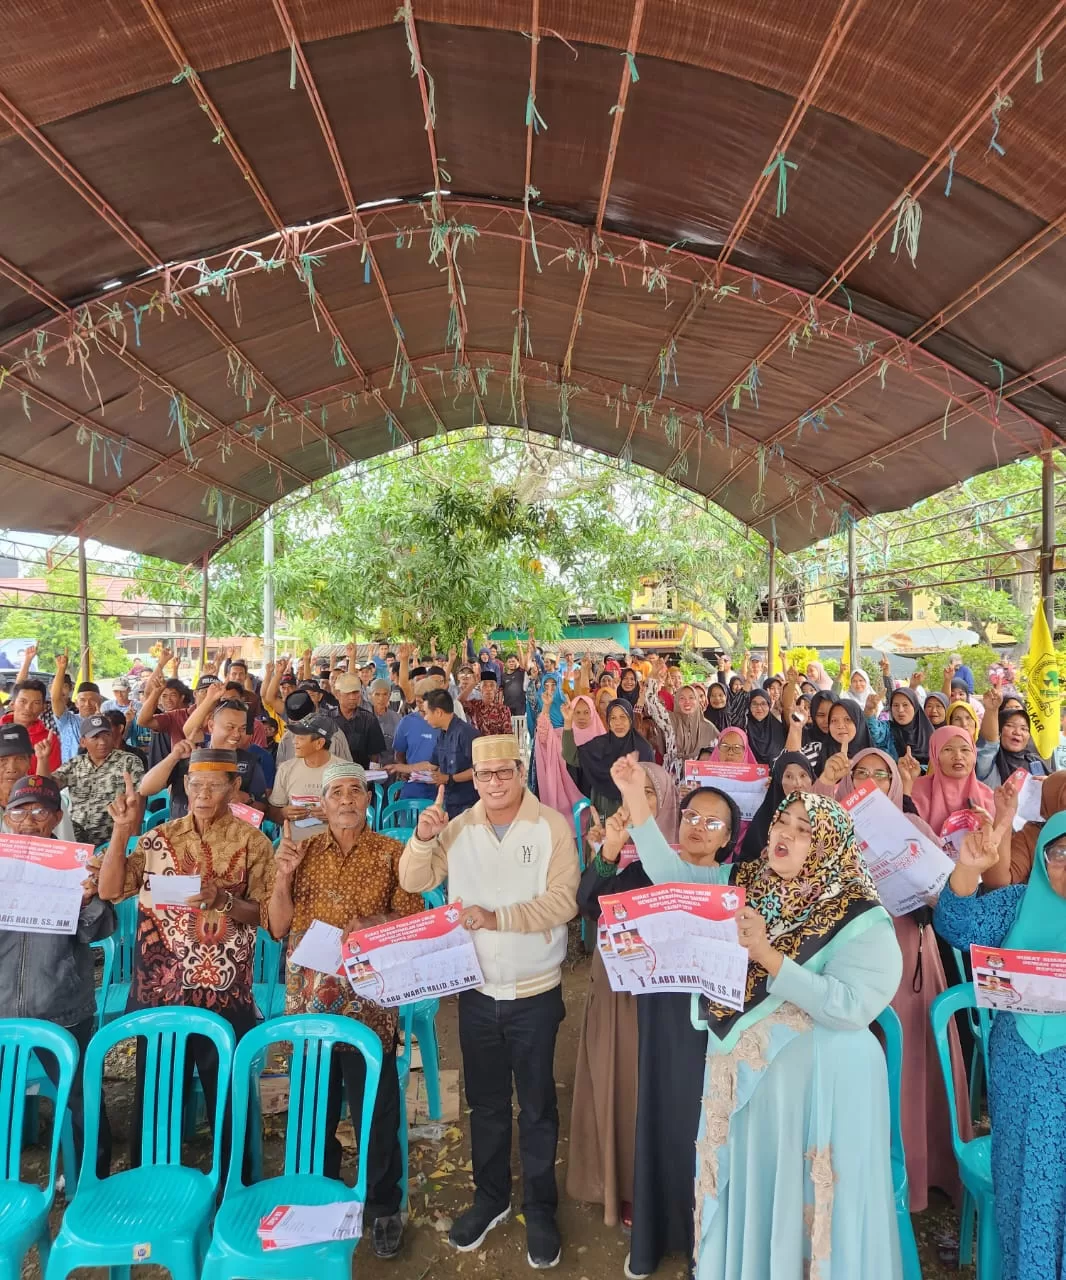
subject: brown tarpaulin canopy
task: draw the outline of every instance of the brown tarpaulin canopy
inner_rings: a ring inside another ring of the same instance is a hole
[[[223,0],[21,0],[7,17],[0,66],[0,486],[5,525],[86,536],[184,562],[217,548],[278,497],[355,460],[481,422],[527,426],[652,468],[709,497],[788,551],[824,535],[844,519],[903,507],[970,475],[1061,442],[1065,387],[1066,170],[1059,157],[1066,93],[1066,2],[1031,0],[409,0]]]

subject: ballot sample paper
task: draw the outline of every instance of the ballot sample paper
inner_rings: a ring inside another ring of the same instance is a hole
[[[769,771],[766,766],[741,764],[736,765],[723,762],[701,760],[684,762],[684,779],[687,784],[694,783],[702,787],[715,787],[731,797],[737,804],[743,821],[750,821],[758,810],[766,794],[769,784]]]
[[[363,1203],[358,1201],[342,1201],[316,1205],[279,1205],[260,1220],[257,1230],[263,1249],[282,1249],[337,1240],[358,1239],[362,1234]]]
[[[637,994],[662,991],[697,992],[732,1009],[743,1010],[748,964],[748,951],[737,943],[735,912],[744,905],[744,889],[728,885],[663,884],[624,893],[600,896],[601,916],[598,927],[598,946],[613,990]]]
[[[355,994],[385,1006],[392,1006],[423,998],[434,998],[480,986],[484,979],[474,946],[472,933],[461,925],[462,903],[453,902],[431,910],[351,933],[343,942],[341,948],[344,970]]]
[[[971,945],[970,951],[974,984],[978,1006],[1024,1014],[1066,1014],[1066,954],[1054,952],[1038,952]]]
[[[265,814],[251,806],[240,803],[231,803],[229,808],[232,815],[252,825],[257,829],[261,827]]]
[[[289,958],[291,964],[332,976],[343,972],[341,951],[342,931],[339,927],[332,926],[314,918]]]
[[[953,860],[909,820],[872,781],[866,781],[841,803],[851,816],[862,855],[875,882],[883,905],[895,917],[903,916],[927,904],[927,900],[938,896],[954,867]]]
[[[179,875],[149,874],[149,889],[154,907],[187,907],[187,900],[201,891],[201,877],[197,875]]]
[[[93,852],[93,845],[13,834],[0,834],[0,930],[68,934],[76,932],[83,893],[82,883],[87,877],[87,863]]]

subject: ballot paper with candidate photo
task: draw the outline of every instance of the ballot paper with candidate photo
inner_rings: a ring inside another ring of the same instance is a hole
[[[708,760],[685,761],[684,776],[686,784],[693,784],[703,787],[715,787],[731,797],[737,803],[742,821],[750,821],[761,806],[769,785],[769,769],[761,765],[733,764]]]
[[[957,861],[963,840],[970,833],[979,829],[981,824],[981,816],[975,810],[959,810],[950,814],[943,824],[940,833],[942,845],[953,861]]]
[[[736,1010],[743,1009],[748,965],[748,951],[737,943],[735,914],[745,901],[744,889],[728,885],[665,884],[600,898],[601,915],[598,927],[598,947],[613,990],[639,995],[651,992],[696,992]]]
[[[1023,1014],[1066,1014],[1066,953],[1017,950],[971,945],[970,951],[977,1006]]]
[[[927,904],[929,899],[938,897],[954,866],[953,860],[906,817],[872,781],[866,781],[841,803],[851,817],[862,855],[875,882],[883,905],[895,917],[903,916]]]
[[[484,980],[470,931],[461,926],[462,903],[453,902],[431,910],[351,933],[342,941],[341,952],[345,973],[356,995],[387,1007],[425,998],[436,998],[481,986]]]
[[[12,834],[0,834],[0,930],[65,934],[73,934],[77,928],[88,861],[93,852],[93,845]]]
[[[324,1204],[306,1205],[279,1205],[261,1219],[256,1230],[263,1249],[282,1249],[337,1240],[356,1239],[361,1238],[364,1204],[358,1201],[341,1201]]]

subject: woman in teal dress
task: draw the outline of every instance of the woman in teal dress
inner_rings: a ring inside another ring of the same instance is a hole
[[[695,1280],[900,1280],[902,1272],[891,1175],[888,1084],[884,1054],[868,1026],[888,1006],[901,980],[901,957],[892,922],[862,861],[849,817],[835,800],[809,793],[792,795],[778,808],[762,858],[735,866],[695,867],[676,856],[647,814],[642,772],[625,759],[612,772],[631,817],[633,838],[644,868],[653,881],[728,882],[745,888],[746,902],[737,915],[738,938],[750,953],[744,1013],[698,1000],[695,1021],[708,1032],[707,1064],[695,1164]]]
[[[1039,1015],[998,1012],[993,1019],[989,1042],[989,1106],[992,1125],[992,1170],[996,1218],[1002,1252],[1002,1280],[1066,1280],[1066,1014]],[[990,822],[963,843],[958,863],[937,904],[933,926],[950,944],[963,949],[972,944],[1038,951],[1066,952],[1066,813],[1057,813],[1046,821],[1038,839],[1030,880],[976,895],[981,874],[997,863],[1002,830],[993,829]],[[1010,823],[1010,813],[1000,817],[1003,829]]]

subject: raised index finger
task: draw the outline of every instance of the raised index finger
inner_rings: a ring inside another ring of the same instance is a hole
[[[444,805],[445,788],[444,784],[440,784],[435,802],[436,806],[443,809]]]
[[[135,798],[135,792],[131,775],[128,771],[124,771],[123,775],[124,781],[124,789],[127,798]]]

